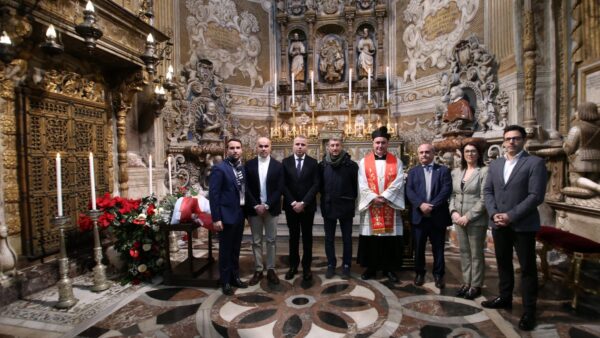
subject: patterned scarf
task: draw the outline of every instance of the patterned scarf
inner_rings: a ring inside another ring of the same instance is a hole
[[[236,181],[236,185],[239,191],[243,193],[245,192],[245,179],[243,171],[243,167],[241,162],[238,158],[237,160],[230,156],[231,157],[227,157],[226,161],[234,170]]]

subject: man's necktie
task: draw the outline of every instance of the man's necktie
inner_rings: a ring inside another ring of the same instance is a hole
[[[302,165],[302,158],[297,158],[297,165],[296,167],[297,175],[299,178],[301,171],[302,167],[301,163]]]

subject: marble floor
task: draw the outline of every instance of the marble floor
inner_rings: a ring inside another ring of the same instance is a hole
[[[92,278],[91,273],[74,278],[74,292],[79,302],[68,310],[57,310],[53,306],[58,298],[56,288],[50,288],[0,309],[0,337],[261,337],[534,337],[600,337],[600,297],[583,297],[577,310],[570,309],[570,291],[559,282],[550,281],[540,289],[538,308],[538,325],[533,332],[518,331],[517,324],[522,311],[518,289],[516,289],[513,310],[487,310],[480,306],[481,301],[496,294],[497,275],[493,254],[488,253],[486,259],[486,284],[482,297],[472,301],[453,297],[461,283],[458,250],[450,245],[446,249],[446,289],[436,289],[430,274],[426,276],[425,286],[417,287],[412,284],[413,271],[399,271],[400,282],[392,283],[381,276],[373,280],[364,281],[360,279],[362,269],[356,265],[352,267],[352,278],[344,280],[337,275],[331,279],[325,279],[324,274],[326,265],[322,239],[316,239],[313,282],[306,283],[299,276],[289,281],[284,280],[287,264],[287,240],[283,238],[278,241],[278,273],[282,283],[271,286],[265,279],[257,285],[244,289],[238,289],[232,297],[224,296],[217,288],[174,287],[161,284],[159,279],[152,285],[121,285],[114,281],[108,290],[100,293],[91,293]],[[244,238],[241,260],[243,278],[249,278],[253,271],[253,262],[249,239]],[[206,255],[206,244],[197,242],[193,255],[198,256]],[[215,274],[216,265],[208,274]],[[429,270],[432,256],[428,256]]]

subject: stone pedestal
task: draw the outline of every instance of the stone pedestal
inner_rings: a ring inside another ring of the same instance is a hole
[[[600,243],[600,222],[597,221],[600,217],[600,208],[591,206],[595,203],[600,203],[600,197],[584,200],[567,197],[565,202],[547,202],[556,212],[556,227],[563,230],[591,240]]]

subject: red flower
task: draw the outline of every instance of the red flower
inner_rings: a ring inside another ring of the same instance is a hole
[[[88,215],[82,213],[79,215],[78,222],[79,228],[82,232],[91,230],[93,227],[93,223],[91,219]]]
[[[116,204],[116,200],[111,197],[109,193],[105,193],[104,197],[99,197],[97,200],[97,207],[101,209],[111,208],[115,206]]]
[[[150,204],[148,207],[146,214],[149,216],[154,215],[155,213],[155,208],[154,204]]]
[[[141,245],[141,243],[137,241],[133,243],[133,247],[136,249],[139,249]]]
[[[137,225],[144,225],[146,224],[146,220],[144,219],[137,219],[137,218],[132,221],[132,222]]]
[[[133,249],[130,249],[129,253],[132,258],[137,259],[139,258],[139,251],[135,249],[131,248]]]
[[[115,219],[115,215],[114,214],[105,212],[105,213],[101,215],[98,219],[98,223],[100,227],[104,229],[110,226]]]

